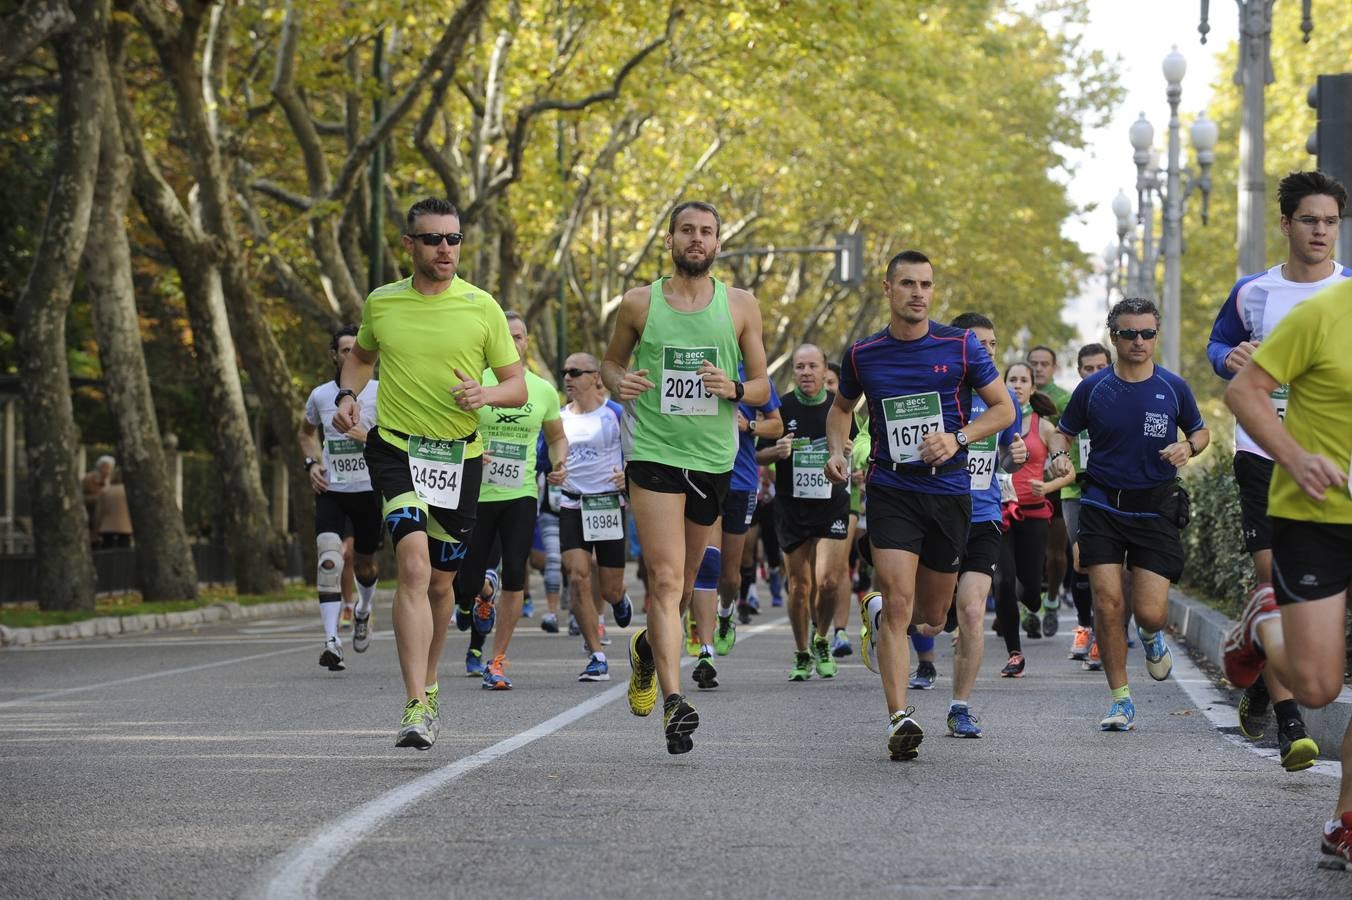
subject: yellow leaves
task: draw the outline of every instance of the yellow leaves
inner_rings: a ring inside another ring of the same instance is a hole
[[[726,25],[729,31],[734,32],[740,31],[744,29],[748,22],[748,15],[745,11],[739,10],[734,10],[729,13],[726,18]]]

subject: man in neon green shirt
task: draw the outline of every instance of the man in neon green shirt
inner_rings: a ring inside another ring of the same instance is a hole
[[[625,424],[633,441],[626,466],[631,504],[649,578],[649,624],[631,640],[630,708],[636,715],[647,716],[655,706],[659,684],[664,696],[664,725],[669,753],[686,753],[694,746],[690,734],[698,725],[699,717],[680,693],[681,601],[689,594],[728,490],[737,447],[736,404],[762,405],[770,397],[758,304],[751,292],[728,287],[708,274],[719,252],[720,217],[712,205],[695,201],[680,204],[672,211],[665,243],[675,264],[676,274],[625,292],[618,310],[614,332],[602,365],[602,378],[613,396],[626,407]],[[739,361],[744,365],[746,382],[734,381]]]
[[[1303,706],[1318,708],[1333,702],[1342,690],[1346,659],[1345,608],[1352,577],[1352,495],[1349,491],[1349,465],[1352,460],[1352,314],[1352,280],[1345,280],[1294,307],[1253,353],[1250,363],[1238,372],[1226,391],[1226,400],[1245,432],[1278,463],[1269,488],[1269,514],[1272,524],[1273,585],[1255,591],[1241,619],[1226,639],[1224,662],[1226,677],[1238,687],[1247,688],[1270,666]],[[1342,783],[1334,817],[1323,828],[1321,867],[1352,870],[1352,725],[1342,743]],[[1284,421],[1269,398],[1283,384],[1289,384],[1288,405]],[[1331,232],[1341,223],[1332,215]]]
[[[489,294],[457,277],[462,238],[458,211],[447,201],[430,197],[410,207],[403,243],[413,262],[412,277],[373,290],[365,304],[356,343],[341,371],[334,427],[346,432],[358,417],[356,398],[371,377],[377,357],[381,360],[381,388],[377,402],[377,427],[369,432],[364,454],[394,546],[399,573],[393,608],[393,625],[407,699],[395,746],[430,749],[439,728],[437,665],[453,609],[452,583],[473,531],[480,484],[483,443],[477,432],[478,411],[482,406],[516,407],[528,401],[523,369],[501,308]],[[492,368],[499,384],[486,387],[474,378],[486,368]]]

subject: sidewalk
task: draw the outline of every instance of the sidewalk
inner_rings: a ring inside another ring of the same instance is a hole
[[[1225,636],[1234,625],[1234,621],[1203,603],[1187,596],[1174,587],[1170,589],[1169,627],[1182,638],[1193,652],[1218,669],[1221,667],[1222,652]],[[1339,698],[1323,709],[1313,710],[1301,707],[1308,732],[1320,747],[1322,757],[1338,760],[1344,733],[1352,716],[1352,691],[1345,685]]]
[[[314,609],[315,600],[291,600],[245,605],[232,601],[217,602],[198,609],[167,613],[96,617],[66,624],[16,628],[0,625],[0,647],[20,646],[64,640],[76,640],[197,627],[225,621],[298,614]]]

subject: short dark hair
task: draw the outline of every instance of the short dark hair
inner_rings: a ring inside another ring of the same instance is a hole
[[[509,323],[514,320],[523,322],[523,326],[526,325],[524,317],[518,312],[514,310],[505,310],[504,315]]]
[[[413,204],[409,209],[407,215],[407,233],[412,234],[416,219],[422,215],[451,215],[459,217],[459,213],[454,204],[444,198],[428,197]]]
[[[715,218],[716,226],[716,235],[721,235],[721,217],[717,210],[712,204],[702,201],[684,201],[674,207],[670,215],[669,221],[668,234],[674,234],[675,225],[680,214],[686,210],[693,209],[710,214]]]
[[[841,375],[841,366],[837,363],[829,361],[827,363],[827,368],[839,378]]]
[[[1111,350],[1102,344],[1098,343],[1091,343],[1083,346],[1079,350],[1077,356],[1077,367],[1083,364],[1083,359],[1097,355],[1104,355],[1111,366],[1113,359]]]
[[[1045,393],[1035,390],[1030,396],[1029,403],[1031,408],[1040,416],[1048,418],[1057,416],[1056,403]],[[1012,362],[1006,367],[1002,381],[1007,383],[1009,375],[1015,367],[1022,367],[1028,370],[1030,382],[1033,378],[1033,372],[1030,364],[1023,360]]]
[[[965,329],[982,328],[994,331],[995,329],[992,320],[980,313],[974,312],[964,312],[953,319],[949,324],[953,327]]]
[[[1031,353],[1041,350],[1048,352],[1052,358],[1052,363],[1055,367],[1057,363],[1057,356],[1054,350],[1047,345],[1039,344],[1030,348],[1025,355],[1025,359],[1031,359]]]
[[[1341,216],[1348,198],[1346,188],[1335,178],[1319,170],[1305,171],[1291,172],[1279,182],[1277,193],[1281,215],[1288,218],[1292,216],[1305,197],[1315,195],[1326,195],[1334,198]]]
[[[909,249],[898,253],[887,263],[885,279],[890,282],[897,267],[904,264],[928,264],[933,265],[930,259],[923,253],[917,250]]]
[[[1134,297],[1124,299],[1116,303],[1111,309],[1107,318],[1107,325],[1110,333],[1115,333],[1117,329],[1117,323],[1122,315],[1153,315],[1158,328],[1160,317],[1158,309],[1153,301],[1147,298]]]
[[[340,338],[344,336],[351,336],[355,338],[359,330],[358,326],[354,324],[345,324],[333,332],[330,342],[329,349],[332,351],[337,351]]]

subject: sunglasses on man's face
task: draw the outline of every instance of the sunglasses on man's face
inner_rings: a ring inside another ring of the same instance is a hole
[[[1147,341],[1152,340],[1158,335],[1158,329],[1120,329],[1115,332],[1115,336],[1123,340],[1130,341],[1134,341],[1138,336]]]
[[[408,234],[411,239],[419,241],[424,245],[428,247],[438,247],[444,239],[451,246],[459,245],[463,239],[462,233],[453,232],[449,233],[441,233],[432,232],[428,233]]]
[[[562,370],[562,374],[567,377],[577,378],[585,374],[595,374],[597,370],[582,369],[576,368],[568,368]]]

